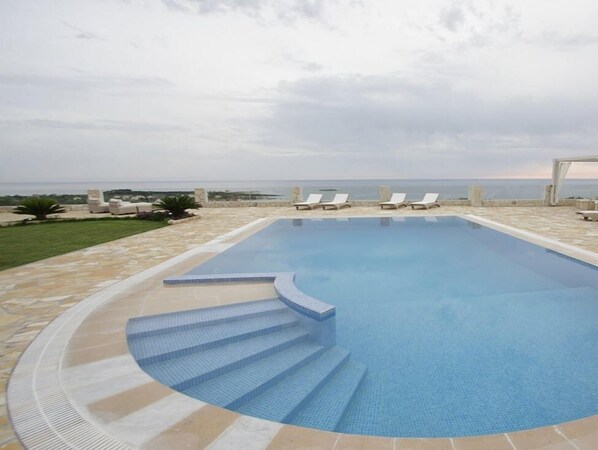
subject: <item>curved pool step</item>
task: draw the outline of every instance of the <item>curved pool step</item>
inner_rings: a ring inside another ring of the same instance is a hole
[[[295,326],[282,330],[217,347],[174,358],[141,365],[144,370],[159,381],[179,391],[187,390],[194,385],[223,374],[231,370],[241,367],[259,359],[270,355],[308,339],[308,332],[301,327]]]
[[[321,355],[325,350],[322,346],[308,341],[303,341],[274,354],[200,384],[194,386],[182,392],[188,395],[228,409],[236,409],[263,392],[276,383]]]
[[[293,373],[245,405],[236,410],[241,413],[283,423],[291,423],[293,418],[343,366],[349,359],[350,353],[336,346],[329,349],[314,361]]]
[[[129,337],[128,344],[131,352],[139,364],[146,364],[158,361],[162,361],[233,342],[242,340],[295,326],[298,322],[295,316],[287,310],[277,311],[266,315],[252,316],[250,320],[237,320],[214,324],[205,325],[201,327],[182,329],[156,335],[137,336]]]
[[[308,331],[299,324],[296,313],[279,300],[260,301],[131,319],[127,325],[127,337],[130,350],[141,368],[161,383],[195,398],[245,414],[275,421],[328,430],[334,430],[359,387],[366,372],[366,367],[350,360],[350,353],[339,347],[326,348],[310,340]]]
[[[293,425],[323,429],[324,430],[335,431],[350,403],[365,377],[367,370],[365,365],[349,360],[329,381],[318,393],[295,417],[291,422]]]
[[[229,305],[212,307],[133,318],[128,321],[126,328],[126,333],[129,338],[163,334],[187,329],[252,318],[288,310],[287,306],[277,298],[273,299],[253,301]]]

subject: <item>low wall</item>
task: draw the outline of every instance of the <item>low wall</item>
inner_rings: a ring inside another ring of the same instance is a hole
[[[240,201],[208,201],[203,207],[212,208],[243,207],[292,207],[294,202],[286,201]],[[367,207],[368,206],[379,206],[379,200],[349,200],[350,205],[355,206]],[[446,206],[469,206],[469,200],[440,200],[439,203]]]
[[[540,207],[547,206],[545,201],[537,199],[494,199],[492,200],[482,200],[482,205],[480,206],[487,207]],[[575,206],[575,200],[560,200],[558,206]]]
[[[208,201],[203,207],[210,208],[257,207],[293,207],[293,201]],[[536,207],[547,206],[543,200],[527,199],[498,199],[494,200],[483,200],[481,206],[486,207]],[[470,200],[461,199],[447,200],[439,200],[440,204],[446,206],[470,206]],[[354,206],[368,207],[370,206],[375,207],[379,206],[379,201],[375,200],[354,200],[349,203]],[[87,204],[79,204],[77,205],[62,205],[67,212],[72,211],[88,211]],[[575,206],[576,199],[564,199],[559,201],[558,206]],[[9,213],[13,211],[14,206],[0,206],[0,213]]]
[[[203,205],[207,208],[247,207],[292,207],[293,203],[289,201],[209,201]],[[535,207],[546,206],[545,201],[538,199],[498,199],[496,200],[483,200],[481,206],[486,207],[507,207],[511,206],[518,207]],[[449,206],[471,206],[469,199],[448,199],[446,200],[439,200],[440,205]],[[379,206],[379,201],[375,200],[350,200],[350,204],[354,206],[360,206],[364,207],[375,206]],[[559,200],[559,206],[575,206],[575,200]]]

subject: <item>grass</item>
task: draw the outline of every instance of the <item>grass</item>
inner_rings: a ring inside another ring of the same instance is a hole
[[[144,232],[165,226],[165,222],[159,222],[129,219],[93,219],[95,220],[61,221],[21,226],[10,226],[0,227],[0,270],[3,270],[43,259]]]

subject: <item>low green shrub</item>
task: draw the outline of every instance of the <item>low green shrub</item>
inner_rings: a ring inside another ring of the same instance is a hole
[[[41,197],[31,197],[22,201],[21,205],[17,206],[13,212],[15,214],[34,215],[36,220],[47,220],[47,215],[63,213],[67,211],[53,199]]]
[[[166,196],[154,203],[155,206],[168,212],[172,219],[179,219],[190,216],[186,210],[189,209],[196,209],[200,207],[198,203],[191,197],[187,195],[181,195],[179,196]]]
[[[164,211],[154,211],[150,212],[141,212],[136,215],[136,218],[142,220],[152,221],[159,222],[165,221],[169,219],[169,215],[168,212]]]

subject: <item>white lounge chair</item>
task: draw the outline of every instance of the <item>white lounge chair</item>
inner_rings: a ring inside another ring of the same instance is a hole
[[[328,207],[332,208],[339,209],[342,207],[346,206],[350,207],[350,204],[348,202],[348,198],[349,194],[341,193],[340,194],[336,194],[332,201],[322,203],[322,206],[324,210]]]
[[[306,200],[302,202],[295,203],[294,206],[295,206],[298,211],[300,207],[304,207],[308,209],[312,209],[313,208],[321,205],[322,194],[310,194]]]
[[[143,212],[151,212],[153,209],[151,203],[135,203],[125,202],[120,199],[110,199],[108,203],[109,207],[109,212],[114,215],[129,214],[135,214]]]
[[[439,195],[438,193],[426,193],[422,201],[415,202],[411,202],[410,205],[414,210],[416,206],[420,206],[426,209],[428,209],[433,206],[441,207],[439,206],[441,205],[437,202]]]
[[[385,205],[391,208],[398,209],[399,206],[407,206],[408,202],[404,199],[406,199],[406,194],[404,193],[393,193],[390,200],[385,202],[381,202],[380,205],[381,209],[384,209]]]
[[[109,204],[101,199],[97,198],[88,198],[87,203],[89,212],[92,213],[105,213],[109,212]]]
[[[598,210],[586,210],[584,211],[577,211],[576,214],[578,214],[582,215],[584,220],[588,220],[598,221]]]

